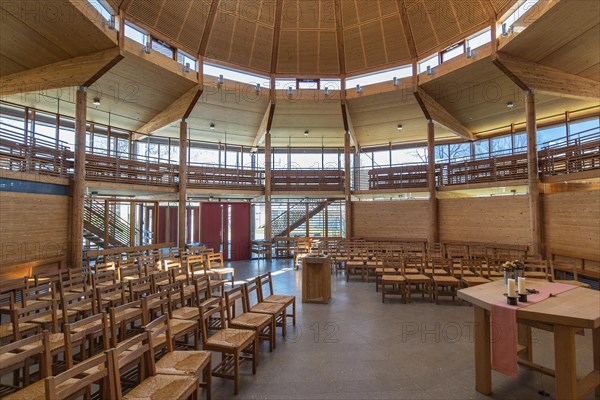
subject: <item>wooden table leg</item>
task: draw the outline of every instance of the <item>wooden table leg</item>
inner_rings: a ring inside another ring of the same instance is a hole
[[[533,361],[532,336],[532,328],[527,325],[519,323],[517,328],[518,330],[518,344],[527,347],[523,352],[519,354],[519,357],[528,361],[531,362]]]
[[[474,331],[475,357],[476,390],[481,393],[487,395],[491,394],[492,390],[491,365],[490,318],[490,313],[483,308],[474,304],[474,320],[475,324]]]
[[[600,327],[596,327],[598,328],[593,329],[593,347],[594,367],[594,371],[600,371]],[[595,390],[595,394],[597,398],[600,398],[600,385]]]
[[[575,341],[575,329],[570,327],[555,325],[554,330],[555,371],[556,375],[556,399],[561,400],[573,399],[577,398],[576,356]]]

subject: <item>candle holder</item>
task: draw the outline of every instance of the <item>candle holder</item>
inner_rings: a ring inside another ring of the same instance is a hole
[[[527,298],[527,294],[519,294],[518,301],[521,302],[528,302]]]
[[[511,297],[507,296],[507,304],[515,306],[518,304],[517,301],[517,297]]]

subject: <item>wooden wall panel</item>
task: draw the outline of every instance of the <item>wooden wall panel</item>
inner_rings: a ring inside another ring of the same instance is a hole
[[[546,250],[552,253],[578,258],[600,261],[600,191],[583,191],[581,192],[570,192],[546,194],[543,197],[543,209],[545,221],[544,231]]]
[[[467,198],[439,199],[439,208],[440,240],[444,242],[449,241],[458,241],[526,245],[531,246],[531,241],[529,232],[530,226],[528,196],[503,196],[501,197]]]
[[[44,259],[68,254],[68,248],[70,225],[69,219],[70,213],[69,196],[32,194],[28,193],[8,192],[0,192],[0,267],[15,263]]]
[[[352,228],[353,236],[358,237],[362,237],[366,239],[373,238],[408,239],[426,239],[428,223],[429,219],[428,214],[428,201],[416,200],[407,200],[403,201],[352,202]]]

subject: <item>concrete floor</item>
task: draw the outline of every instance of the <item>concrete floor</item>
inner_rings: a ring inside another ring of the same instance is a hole
[[[489,397],[477,393],[474,388],[474,353],[472,333],[473,309],[466,305],[456,305],[448,299],[437,305],[420,299],[410,304],[402,304],[400,299],[393,298],[382,305],[380,293],[376,293],[374,283],[352,282],[347,283],[341,274],[332,279],[332,301],[328,304],[301,304],[301,271],[292,270],[292,260],[256,260],[232,263],[236,271],[236,280],[241,281],[269,271],[273,273],[275,293],[297,295],[297,328],[288,327],[288,337],[283,339],[278,328],[276,351],[269,353],[267,343],[261,343],[260,362],[256,375],[252,375],[250,364],[243,365],[240,394],[233,397],[233,382],[213,378],[213,399],[459,399],[535,399],[554,398],[555,379],[520,367],[518,380],[493,372],[493,395]],[[551,368],[554,364],[552,337],[546,332],[534,331],[534,361]],[[577,338],[577,357],[579,374],[589,372],[593,368],[591,332],[587,331],[585,336]],[[538,390],[547,392],[549,397],[538,394]],[[219,357],[215,354],[212,361],[217,364]]]

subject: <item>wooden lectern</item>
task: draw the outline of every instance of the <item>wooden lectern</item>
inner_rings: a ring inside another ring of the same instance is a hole
[[[327,304],[331,298],[331,260],[329,256],[311,256],[303,257],[302,272],[302,302],[320,302]]]

